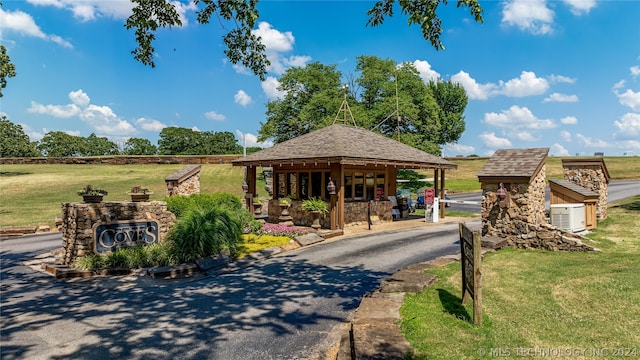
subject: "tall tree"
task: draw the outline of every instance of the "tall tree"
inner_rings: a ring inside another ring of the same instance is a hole
[[[225,54],[233,64],[242,64],[264,80],[269,63],[265,54],[265,46],[261,43],[261,39],[253,34],[252,30],[260,15],[257,9],[258,0],[194,0],[194,5],[198,7],[197,20],[200,24],[207,24],[215,13],[219,21],[233,27],[222,38],[227,47]],[[125,25],[127,29],[135,29],[137,48],[132,51],[135,59],[146,65],[153,66],[155,32],[160,28],[182,26],[176,6],[183,6],[179,2],[168,0],[131,0],[135,4],[132,15],[128,18]],[[441,21],[437,14],[438,6],[447,4],[448,0],[378,0],[367,13],[370,17],[366,25],[374,27],[383,24],[385,19],[394,15],[394,9],[396,2],[402,14],[407,16],[409,25],[416,24],[420,26],[423,37],[437,49],[445,49],[440,37],[443,31]],[[457,0],[457,7],[467,8],[476,22],[483,22],[482,9],[477,0]]]
[[[72,135],[59,131],[51,131],[46,133],[37,146],[38,150],[40,150],[42,154],[48,157],[59,157],[82,156],[86,155],[87,149],[86,140],[82,137]]]
[[[92,133],[85,140],[86,146],[84,156],[95,156],[118,155],[119,153],[118,145],[104,137],[99,137]]]
[[[212,155],[239,154],[242,152],[242,149],[233,133],[226,131],[228,132],[205,132],[201,133],[202,137],[202,147],[201,154]]]
[[[6,86],[7,82],[7,78],[16,76],[15,65],[11,61],[10,57],[6,53],[7,48],[3,45],[0,45],[0,97],[3,97],[2,91]],[[2,2],[0,2],[0,7],[2,7]]]
[[[462,86],[446,82],[437,82],[432,86],[424,83],[418,71],[412,63],[397,64],[394,60],[380,58],[373,56],[359,56],[357,60],[356,70],[359,75],[354,79],[352,89],[347,95],[349,105],[358,126],[374,130],[409,145],[433,154],[441,155],[440,145],[458,140],[464,130],[464,118],[463,113],[466,106],[466,96]],[[334,122],[344,91],[339,81],[340,73],[335,70],[335,66],[327,66],[314,62],[305,68],[293,68],[286,71],[281,79],[280,90],[286,93],[284,99],[271,101],[267,104],[267,122],[261,125],[259,140],[263,141],[271,137],[278,143],[328,125]]]
[[[178,127],[166,127],[161,130],[158,142],[158,152],[162,155],[198,155],[201,147],[201,142],[202,138],[200,132],[191,129]]]
[[[279,80],[280,84],[278,90],[285,92],[284,98],[267,102],[266,122],[261,124],[258,141],[263,141],[269,138],[273,138],[276,144],[325,126],[334,120],[339,108],[342,97],[340,79],[341,73],[337,71],[335,65],[328,66],[315,62],[303,67],[288,68]]]
[[[464,114],[468,101],[468,97],[464,88],[458,83],[454,83],[450,81],[430,81],[428,85],[440,109],[440,122],[441,126],[438,135],[437,143],[443,144],[455,142],[460,138],[466,127]]]
[[[140,138],[129,138],[124,145],[123,153],[127,155],[153,155],[157,154],[157,147],[151,143],[148,139]]]
[[[36,150],[34,143],[30,142],[29,136],[24,131],[21,125],[12,123],[4,114],[0,118],[0,157],[28,157],[41,156],[40,152]]]

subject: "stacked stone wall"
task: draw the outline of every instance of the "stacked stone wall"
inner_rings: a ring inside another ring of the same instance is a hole
[[[134,220],[138,221],[153,220],[158,222],[158,241],[163,242],[171,228],[175,223],[175,215],[167,210],[166,202],[153,201],[149,202],[112,202],[90,203],[62,203],[62,222],[60,229],[62,236],[62,245],[63,249],[62,262],[68,265],[72,264],[76,258],[94,253],[95,249],[94,225],[98,223],[107,223],[126,220]]]
[[[546,224],[547,220],[545,213],[545,190],[546,164],[542,168],[530,183],[505,183],[504,185],[508,193],[503,207],[496,194],[500,184],[491,183],[483,184],[482,216],[483,222],[483,235],[496,236],[518,235],[527,234],[529,224],[537,225]]]
[[[598,220],[604,220],[607,216],[607,211],[608,183],[604,171],[600,165],[586,166],[587,165],[577,166],[568,166],[566,164],[563,170],[564,179],[582,187],[595,192],[599,194],[599,198],[597,203],[596,212]]]
[[[230,164],[232,161],[241,157],[240,155],[186,155],[176,156],[172,155],[162,156],[126,156],[121,156],[78,157],[35,157],[13,158],[0,158],[0,164],[107,164],[116,165],[139,164]]]
[[[529,224],[527,228],[528,231],[519,235],[510,235],[506,236],[507,242],[510,247],[522,249],[536,249],[552,251],[569,251],[573,252],[596,251],[599,250],[584,243],[591,241],[582,236],[560,229],[548,224],[538,226]]]
[[[363,222],[368,222],[368,202],[345,202],[345,224]],[[289,215],[293,217],[294,224],[300,226],[311,226],[313,218],[307,211],[302,210],[302,201],[295,200],[291,202],[289,209]],[[392,205],[391,201],[373,201],[371,207],[371,216],[377,215],[382,222],[392,222]],[[280,209],[278,200],[270,200],[268,204],[268,218],[270,223],[277,223],[280,215]],[[328,215],[320,220],[322,228],[330,228],[330,217]]]
[[[186,196],[194,194],[200,194],[200,171],[187,178],[183,181],[178,184],[173,190],[172,195],[184,195]]]

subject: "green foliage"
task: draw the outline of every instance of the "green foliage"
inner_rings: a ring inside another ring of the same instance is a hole
[[[178,263],[170,243],[165,242],[161,243],[156,243],[145,246],[141,246],[119,249],[112,253],[105,254],[101,255],[97,254],[92,254],[77,258],[74,263],[74,267],[83,271],[91,271],[115,267],[132,268],[132,269],[159,266],[174,265]]]
[[[6,86],[7,82],[6,79],[12,77],[16,76],[15,65],[11,61],[10,57],[6,53],[7,48],[3,45],[0,45],[0,97],[3,97],[2,91]]]
[[[275,143],[279,143],[331,124],[340,107],[343,96],[342,86],[340,81],[341,73],[336,70],[336,65],[329,66],[314,62],[303,68],[296,67],[287,69],[280,79],[278,90],[286,92],[284,99],[278,99],[267,102],[266,122],[261,124],[258,140],[263,141],[272,137]]]
[[[393,59],[383,59],[373,56],[358,56],[355,70],[359,75],[347,90],[347,98],[351,112],[357,120],[358,126],[374,130],[408,145],[436,155],[441,155],[440,145],[458,140],[465,128],[463,115],[467,102],[465,91],[460,85],[442,81],[425,84],[415,66],[410,63],[397,64]],[[285,98],[267,102],[267,121],[261,124],[259,140],[273,139],[276,144],[332,124],[341,107],[345,91],[340,81],[341,73],[337,71],[335,65],[329,66],[315,62],[303,68],[290,68],[281,76],[279,90],[286,92]]]
[[[86,195],[93,196],[101,195],[102,196],[108,195],[107,191],[103,189],[97,188],[90,184],[88,184],[81,190],[76,193],[80,196]]]
[[[214,14],[217,23],[221,23],[224,29],[230,29],[223,36],[223,41],[228,48],[223,51],[232,64],[240,64],[252,71],[264,81],[269,63],[265,52],[267,48],[252,31],[259,17],[256,0],[247,1],[206,0],[194,2],[197,7],[197,23],[208,24]],[[128,29],[135,29],[137,47],[132,52],[136,60],[148,66],[155,67],[154,56],[156,50],[153,45],[156,31],[161,28],[181,27],[182,23],[177,8],[180,3],[163,0],[132,0],[134,7],[124,26]],[[398,1],[402,14],[408,16],[408,25],[418,24],[421,28],[423,37],[437,49],[445,49],[440,39],[443,30],[436,10],[441,3],[446,4],[447,0],[424,0]],[[387,17],[393,16],[393,11],[396,0],[378,0],[366,14],[370,16],[366,26],[377,26],[382,24]],[[477,0],[457,0],[457,7],[467,8],[476,22],[483,22],[482,9]]]
[[[99,137],[92,133],[85,139],[86,149],[84,156],[101,156],[118,155],[119,151],[118,146],[114,142],[110,141],[105,137]]]
[[[235,137],[231,132],[201,132],[186,128],[174,127],[168,127],[163,129],[160,133],[158,152],[162,155],[213,155],[236,154],[241,153],[242,150]]]
[[[12,123],[5,115],[0,115],[0,157],[27,157],[40,156],[41,154],[36,149],[34,143],[30,142],[29,136],[24,131],[21,125]]]
[[[441,3],[446,5],[448,0],[422,0],[402,1],[398,1],[402,14],[408,14],[408,25],[416,24],[420,26],[424,39],[430,42],[433,47],[437,50],[444,50],[444,46],[440,38],[443,31],[440,19],[437,14],[438,7]],[[395,0],[379,0],[375,4],[366,14],[370,16],[367,25],[374,27],[382,24],[387,17],[392,17],[394,8]],[[482,15],[483,10],[479,4],[478,0],[457,0],[457,7],[466,7],[476,22],[484,23]]]
[[[82,156],[87,153],[86,143],[82,137],[78,136],[70,135],[61,131],[50,131],[45,134],[36,147],[42,152],[44,156],[51,157],[59,157]]]
[[[127,155],[156,155],[158,150],[156,146],[152,144],[148,139],[138,138],[129,138],[124,145],[123,153]]]
[[[302,205],[302,209],[305,211],[318,211],[324,216],[329,212],[328,203],[319,197],[312,197],[306,200],[303,200]]]
[[[225,252],[229,252],[232,257],[236,255],[236,251],[241,239],[242,232],[240,225],[227,210],[217,207],[207,209],[195,208],[177,222],[168,235],[168,239],[172,244],[176,258],[181,262],[188,262],[204,257]]]
[[[91,271],[105,268],[105,261],[106,257],[101,255],[95,254],[90,254],[78,258],[75,260],[74,267],[79,270],[84,271]]]

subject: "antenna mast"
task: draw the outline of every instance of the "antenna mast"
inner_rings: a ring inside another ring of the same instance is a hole
[[[354,127],[358,128],[357,127],[355,120],[348,105],[347,98],[347,94],[348,84],[345,83],[343,86],[344,96],[344,98],[339,110],[338,111],[334,120],[333,124],[335,124],[338,119],[339,115],[342,110],[343,114],[343,124],[347,126],[347,111],[352,120]]]

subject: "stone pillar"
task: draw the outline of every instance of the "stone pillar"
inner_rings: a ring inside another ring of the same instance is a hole
[[[167,210],[167,202],[152,201],[150,202],[112,202],[90,203],[62,203],[62,223],[61,228],[63,252],[62,263],[68,265],[73,264],[76,258],[96,252],[96,242],[95,231],[98,225],[121,224],[127,228],[120,239],[127,240],[135,230],[133,225],[138,222],[152,221],[158,224],[157,233],[159,242],[163,242],[176,220],[175,215]]]

